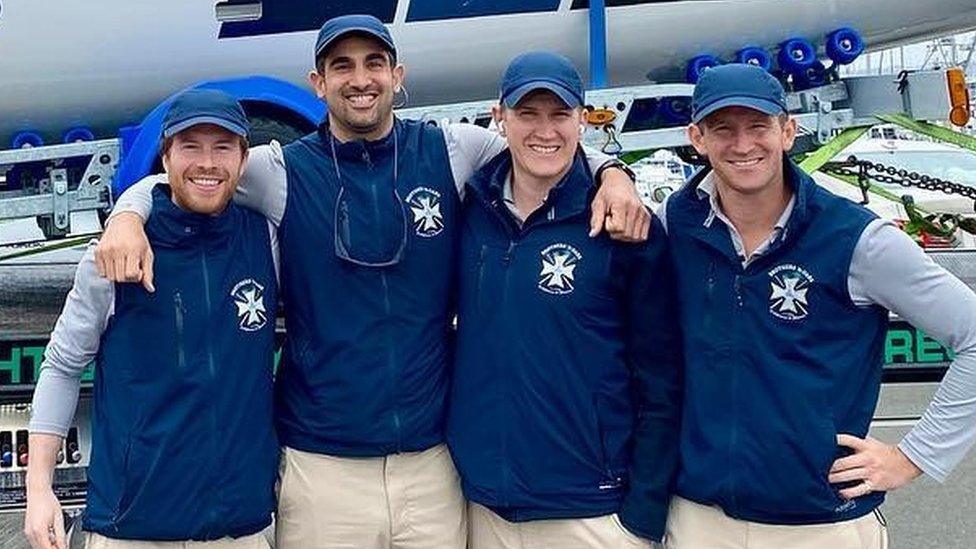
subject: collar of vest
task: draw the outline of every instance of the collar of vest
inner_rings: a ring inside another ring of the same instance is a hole
[[[784,153],[783,158],[783,171],[785,182],[793,191],[796,198],[792,211],[778,239],[772,245],[766,255],[770,255],[786,243],[802,234],[809,222],[811,215],[810,204],[817,189],[815,181]],[[730,240],[721,222],[713,222],[708,228],[702,223],[712,209],[707,196],[698,196],[698,186],[707,174],[713,170],[709,165],[696,174],[687,185],[688,197],[696,206],[697,210],[702,213],[701,220],[697,221],[694,232],[701,239],[726,252],[730,257],[736,258]]]
[[[330,140],[334,142],[336,155],[340,160],[357,161],[369,160],[378,157],[393,155],[394,149],[394,136],[399,140],[397,144],[401,157],[404,153],[405,140],[404,125],[399,119],[395,117],[392,131],[377,140],[356,139],[344,142],[333,136],[328,116],[324,120],[317,129],[317,135],[323,151],[327,156],[331,157],[332,151]]]
[[[564,176],[549,192],[544,204],[534,213],[552,211],[551,220],[559,221],[572,217],[586,211],[596,190],[593,179],[581,150],[576,152],[571,168]],[[510,151],[506,149],[475,173],[469,181],[468,186],[479,200],[493,208],[505,208],[503,201],[503,189],[512,171],[513,161]]]
[[[221,214],[214,215],[206,215],[183,210],[172,201],[170,187],[166,185],[156,185],[152,191],[153,206],[150,222],[154,229],[152,235],[155,243],[179,247],[188,247],[199,242],[218,243],[231,237],[237,229],[235,221],[240,212],[231,201]]]

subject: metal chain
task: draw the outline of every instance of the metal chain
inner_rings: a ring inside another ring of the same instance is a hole
[[[955,183],[935,177],[873,162],[859,159],[855,156],[850,156],[846,161],[830,162],[826,163],[821,169],[827,173],[855,177],[860,181],[865,177],[878,182],[897,185],[905,187],[915,187],[927,190],[935,190],[950,194],[957,194],[976,200],[976,187]]]
[[[907,170],[865,160],[861,160],[852,155],[844,161],[828,162],[820,169],[826,173],[855,178],[862,193],[862,204],[868,204],[869,180],[906,187],[913,187],[960,195],[974,200],[974,210],[976,210],[976,188]],[[976,220],[958,214],[922,213],[918,211],[910,197],[900,197],[910,219],[909,224],[902,228],[916,237],[921,232],[943,237],[950,238],[958,228],[976,235]]]

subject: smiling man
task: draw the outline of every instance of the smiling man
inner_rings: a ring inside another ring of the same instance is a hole
[[[241,106],[225,93],[195,89],[176,97],[163,120],[162,159],[169,185],[153,189],[153,212],[145,227],[156,254],[156,270],[161,274],[155,294],[133,284],[114,284],[97,275],[92,245],[81,261],[63,311],[50,338],[32,404],[25,532],[34,549],[66,548],[61,508],[51,488],[54,468],[77,403],[82,370],[96,359],[91,451],[84,525],[88,549],[179,548],[194,540],[199,547],[257,549],[269,546],[261,531],[271,523],[278,450],[272,418],[272,378],[276,289],[273,235],[264,217],[229,203],[247,159],[247,120]]]
[[[694,91],[689,139],[710,165],[664,203],[660,215],[668,232],[679,281],[680,317],[687,353],[678,490],[669,517],[668,546],[672,549],[886,548],[886,525],[879,509],[886,491],[902,487],[923,472],[942,482],[976,439],[976,294],[932,261],[906,234],[861,206],[825,191],[787,157],[798,128],[787,113],[784,89],[774,77],[756,66],[732,64],[706,70]],[[889,310],[952,348],[957,355],[927,412],[896,448],[866,436],[879,393]]]
[[[662,537],[678,457],[677,444],[680,408],[681,352],[672,269],[665,236],[657,220],[647,243],[631,244],[588,236],[589,204],[595,185],[579,151],[580,127],[584,120],[582,81],[569,59],[544,50],[516,56],[505,72],[494,115],[510,149],[473,175],[463,208],[457,350],[447,435],[469,503],[469,549],[605,549],[649,547]]]
[[[283,447],[276,535],[278,548],[463,548],[466,542],[465,508],[459,481],[443,437],[454,311],[455,242],[459,224],[459,198],[465,179],[504,148],[504,141],[492,132],[472,125],[432,126],[423,121],[401,120],[393,114],[393,97],[402,87],[405,72],[388,29],[373,16],[353,15],[327,20],[317,37],[310,83],[330,109],[317,131],[290,144],[255,148],[240,188],[241,201],[261,212],[277,225],[282,249],[282,289],[288,336],[276,382],[276,421]],[[138,183],[121,197],[115,210],[136,212],[114,218],[103,237],[101,270],[119,279],[142,278],[153,261],[142,236],[141,220],[153,206],[146,198],[155,182]],[[593,225],[603,229],[605,215],[619,237],[639,240],[646,236],[650,218],[641,206],[631,180],[620,169],[600,170],[607,181],[595,199]],[[588,159],[594,169],[602,168],[609,157],[596,153]]]

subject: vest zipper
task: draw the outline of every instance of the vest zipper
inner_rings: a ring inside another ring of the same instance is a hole
[[[395,360],[393,342],[390,336],[390,332],[387,328],[385,335],[387,367],[389,372],[393,411],[392,416],[395,438],[395,450],[398,454],[402,448],[402,426],[399,407],[399,400],[396,391],[398,374]],[[388,281],[385,268],[379,268],[380,279],[383,293],[384,310],[386,317],[390,317],[392,309]],[[374,225],[378,230],[382,221],[379,210],[377,186],[375,181],[370,184],[372,197],[374,214]],[[369,171],[374,168],[368,152],[364,150],[363,157]]]
[[[736,477],[735,473],[736,449],[738,438],[739,423],[738,404],[739,366],[733,365],[731,376],[730,389],[733,399],[730,412],[733,418],[729,447],[729,497],[732,508],[738,512],[736,492]],[[736,265],[740,271],[733,279],[733,290],[735,301],[734,314],[738,315],[744,305],[742,290],[742,274],[741,263]],[[741,322],[733,321],[733,326],[738,326]],[[738,334],[734,332],[733,337],[737,339]]]
[[[202,270],[207,322],[214,322],[213,309],[206,246],[201,252],[201,264]],[[211,398],[209,405],[209,417],[212,436],[210,437],[211,447],[210,459],[215,461],[218,454],[217,441],[221,437],[218,432],[218,426],[215,407],[216,398]],[[210,519],[207,529],[209,533],[218,520],[218,503],[220,499],[219,488],[216,482],[216,463],[211,463],[211,473],[214,486],[212,491],[214,504],[210,506]],[[216,374],[215,360],[210,339],[206,338],[207,359],[210,387],[216,389],[218,381]]]

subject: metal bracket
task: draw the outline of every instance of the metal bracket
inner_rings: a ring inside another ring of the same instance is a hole
[[[55,169],[50,171],[50,184],[52,196],[52,208],[55,229],[66,230],[69,224],[69,210],[67,172],[65,169]]]
[[[112,204],[110,183],[119,159],[120,144],[118,140],[114,139],[16,150],[0,151],[0,168],[21,164],[44,162],[48,169],[47,177],[41,180],[38,191],[22,190],[0,192],[0,220],[37,217],[40,225],[46,236],[60,236],[69,233],[71,213],[91,210],[108,211]],[[70,181],[67,169],[60,167],[65,159],[88,156],[89,160],[83,175],[79,181]]]

